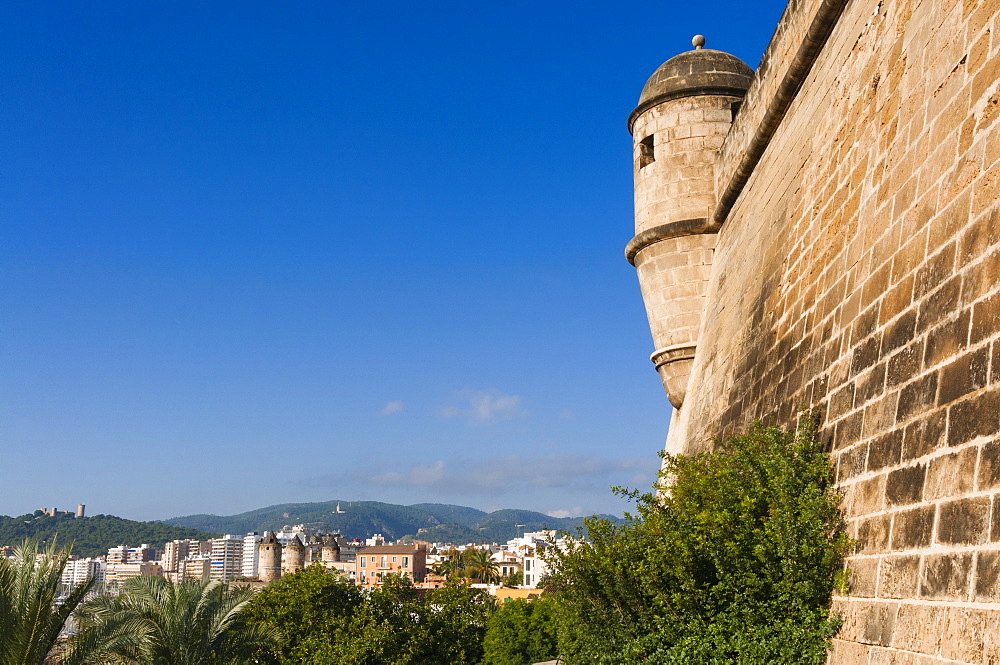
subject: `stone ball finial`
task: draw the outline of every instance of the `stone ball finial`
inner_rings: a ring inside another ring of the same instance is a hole
[[[698,34],[700,35],[695,35],[692,39],[692,45],[696,49],[700,49],[704,46],[706,42],[706,38],[702,35]]]

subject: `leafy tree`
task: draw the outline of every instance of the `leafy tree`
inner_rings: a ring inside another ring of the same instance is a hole
[[[461,577],[463,568],[462,553],[458,550],[454,548],[440,552],[441,560],[432,567],[432,571],[438,575],[443,575],[449,577]]]
[[[497,610],[494,598],[481,589],[474,589],[467,585],[453,583],[439,589],[429,591],[424,597],[421,618],[423,642],[420,649],[415,652],[414,665],[434,665],[442,663],[457,664],[479,664],[483,654],[483,641],[490,616]]]
[[[713,452],[690,456],[666,457],[663,477],[670,487],[659,494],[638,495],[638,514],[621,526],[600,519],[588,522],[590,543],[550,549],[553,587],[558,590],[558,628],[561,656],[568,664],[638,662],[654,664],[777,663],[820,664],[839,621],[828,610],[829,597],[839,580],[843,556],[850,543],[842,529],[828,458],[821,450],[812,420],[804,417],[796,434],[756,424],[746,434],[719,443]]]
[[[508,575],[501,580],[502,585],[506,587],[517,587],[523,584],[523,572],[515,572]]]
[[[499,581],[499,566],[497,562],[493,560],[490,551],[474,549],[468,549],[463,552],[462,561],[462,571],[464,576],[470,579],[483,583],[495,583]]]
[[[0,665],[28,665],[41,664],[56,645],[60,634],[74,610],[82,602],[92,585],[91,580],[71,590],[64,598],[59,599],[61,577],[70,553],[70,548],[58,549],[53,541],[41,554],[35,541],[26,541],[17,547],[12,560],[0,556]]]
[[[204,665],[224,663],[242,663],[276,643],[277,633],[266,626],[247,622],[244,610],[255,592],[249,587],[229,587],[218,581],[173,583],[163,578],[139,577],[126,583],[123,593],[117,596],[100,596],[82,605],[77,613],[81,631],[77,639],[80,644],[102,644],[100,660],[83,660],[92,663],[149,663],[155,665]],[[110,636],[118,636],[117,643],[108,645]],[[134,640],[123,639],[130,633]]]
[[[302,571],[281,578],[260,591],[248,606],[247,615],[250,621],[276,629],[281,635],[280,645],[271,654],[267,662],[288,663],[328,662],[322,657],[334,658],[330,647],[332,641],[351,624],[364,599],[360,589],[339,575],[332,574],[319,564],[313,564]]]
[[[265,662],[281,664],[306,664],[333,663],[348,665],[437,665],[441,663],[479,663],[482,655],[482,641],[488,618],[494,607],[493,600],[482,591],[458,584],[431,591],[415,589],[409,579],[388,575],[380,587],[367,594],[319,566],[310,566],[306,570],[280,579],[261,591],[251,604],[249,612],[253,620],[280,630],[284,638],[281,646]]]
[[[484,654],[482,665],[527,665],[553,659],[558,656],[554,601],[544,596],[532,601],[520,599],[509,600],[490,618],[484,640]]]

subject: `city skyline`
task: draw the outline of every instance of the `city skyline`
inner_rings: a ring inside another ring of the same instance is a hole
[[[232,8],[45,5],[3,7],[0,28],[9,57],[0,62],[5,97],[0,142],[0,265],[5,273],[0,420],[0,514],[17,515],[27,506],[88,504],[88,512],[148,520],[205,512],[228,515],[274,504],[334,499],[523,508],[559,516],[622,511],[628,504],[610,493],[611,483],[646,489],[653,480],[671,411],[648,355],[653,350],[634,273],[621,254],[632,231],[631,145],[625,124],[647,77],[667,58],[688,49],[695,32],[755,67],[784,5],[776,3],[648,8],[569,4],[503,7],[380,5],[376,7],[306,5],[287,11],[260,4]]]

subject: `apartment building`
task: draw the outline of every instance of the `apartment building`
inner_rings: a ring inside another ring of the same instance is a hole
[[[412,579],[416,583],[423,582],[427,572],[427,549],[421,545],[397,545],[368,547],[361,550],[356,557],[354,569],[356,584],[369,588],[379,586],[387,575],[395,574]]]
[[[258,577],[259,561],[259,544],[263,537],[259,532],[253,532],[243,536],[243,544],[241,568],[241,576],[247,579],[254,579]]]
[[[104,585],[106,564],[104,560],[93,558],[73,559],[66,562],[61,578],[62,589],[67,591],[85,582],[89,579],[95,578],[94,588],[99,588]]]
[[[185,559],[179,562],[176,577],[177,582],[191,581],[206,582],[211,579],[212,563],[211,557],[202,555]]]
[[[227,534],[219,538],[211,539],[210,564],[210,579],[224,581],[231,580],[242,575],[244,555],[244,538],[237,535]]]
[[[105,569],[105,584],[107,588],[121,588],[128,580],[142,576],[164,577],[163,567],[158,562],[150,561],[137,561],[122,563],[107,563]]]
[[[106,559],[108,564],[141,563],[155,560],[156,556],[156,551],[147,544],[143,544],[138,547],[129,547],[125,545],[120,545],[109,549]]]
[[[165,544],[163,550],[161,558],[161,564],[165,572],[169,574],[177,572],[179,562],[191,556],[199,554],[199,541],[191,539],[185,539],[181,540],[174,540]]]

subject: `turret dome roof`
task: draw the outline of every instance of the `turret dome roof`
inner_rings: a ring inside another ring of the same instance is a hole
[[[698,48],[672,57],[657,68],[647,81],[640,95],[638,105],[629,118],[630,130],[635,118],[644,111],[670,99],[700,94],[728,94],[743,97],[755,74],[748,65],[735,56],[718,50]]]

